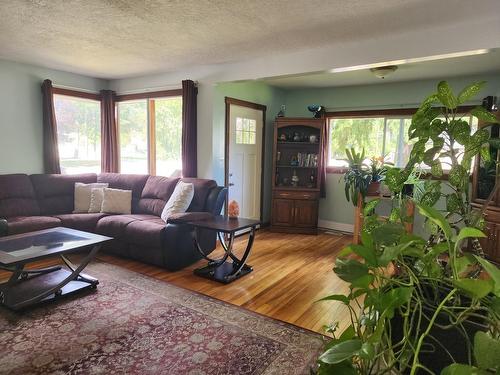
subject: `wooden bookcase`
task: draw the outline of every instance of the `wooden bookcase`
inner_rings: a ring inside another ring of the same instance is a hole
[[[271,230],[282,232],[316,234],[317,230],[320,188],[319,181],[320,172],[324,164],[322,146],[325,140],[324,127],[325,119],[307,118],[277,118],[274,125],[273,162],[272,200]]]
[[[485,162],[480,156],[476,157],[472,179],[472,206],[477,209],[481,209],[487,200],[494,187],[498,172],[494,165],[500,161],[500,152],[491,147],[490,152],[491,162]],[[498,190],[489,204],[485,212],[485,219],[486,223],[485,230],[487,237],[480,240],[483,249],[487,257],[495,262],[500,263],[500,190]],[[492,127],[488,127],[491,138],[499,138],[500,134],[500,125],[496,125]],[[497,113],[497,117],[500,122],[500,114]],[[479,127],[483,126],[480,122]]]

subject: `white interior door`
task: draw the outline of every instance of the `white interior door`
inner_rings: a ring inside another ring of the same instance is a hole
[[[261,212],[261,185],[262,151],[263,111],[231,104],[229,112],[230,116],[229,143],[229,163],[228,177],[229,189],[228,193],[229,201],[234,200],[238,202],[240,209],[240,217],[259,220]]]

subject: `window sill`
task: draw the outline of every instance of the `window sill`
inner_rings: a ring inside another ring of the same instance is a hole
[[[327,166],[326,170],[327,174],[344,174],[348,169],[349,168],[343,167],[335,167]],[[420,177],[423,179],[441,180],[445,180],[444,181],[448,180],[448,172],[444,172],[442,176],[440,177],[435,177],[430,174],[430,173],[424,174]]]

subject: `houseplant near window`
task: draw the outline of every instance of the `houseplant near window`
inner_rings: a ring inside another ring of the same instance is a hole
[[[344,175],[345,191],[345,195],[348,202],[351,201],[355,207],[357,206],[360,195],[363,201],[367,195],[378,195],[380,183],[384,178],[387,168],[384,164],[384,157],[371,157],[369,165],[364,163],[365,157],[365,150],[363,149],[359,153],[353,148],[345,150],[347,156],[348,168]]]
[[[439,82],[437,93],[427,98],[412,119],[410,138],[416,141],[407,166],[401,170],[394,168],[386,172],[386,183],[395,195],[402,198],[405,184],[415,184],[413,198],[421,215],[425,218],[432,233],[427,239],[404,231],[405,220],[396,208],[387,220],[377,216],[374,211],[380,200],[369,201],[364,208],[365,221],[361,245],[350,245],[339,254],[334,271],[342,279],[349,283],[349,295],[328,295],[322,300],[339,301],[348,307],[351,325],[338,336],[335,326],[329,330],[335,336],[319,359],[318,374],[487,374],[500,373],[500,270],[484,258],[477,239],[485,236],[481,231],[481,212],[473,211],[468,203],[468,175],[473,157],[478,154],[484,155],[489,135],[481,129],[471,134],[469,125],[456,114],[457,107],[479,91],[484,83],[475,83],[465,88],[458,96],[454,95],[446,82]],[[441,160],[450,160],[449,193],[441,190],[441,182],[418,179],[422,162],[429,166],[434,175],[442,175]],[[494,120],[482,107],[472,110],[473,115],[484,121]],[[446,203],[446,209],[443,213],[433,207],[442,198]],[[472,243],[472,252],[466,252],[469,239]],[[439,108],[432,106],[438,103],[444,106]],[[457,143],[464,146],[460,149],[455,147]]]

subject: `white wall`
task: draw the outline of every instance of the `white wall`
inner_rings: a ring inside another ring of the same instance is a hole
[[[30,65],[0,60],[0,174],[7,173],[43,173],[42,149],[42,104],[41,85],[44,79],[51,79],[53,84],[94,91],[98,91],[107,88],[108,82],[102,80],[65,72],[47,69]]]

